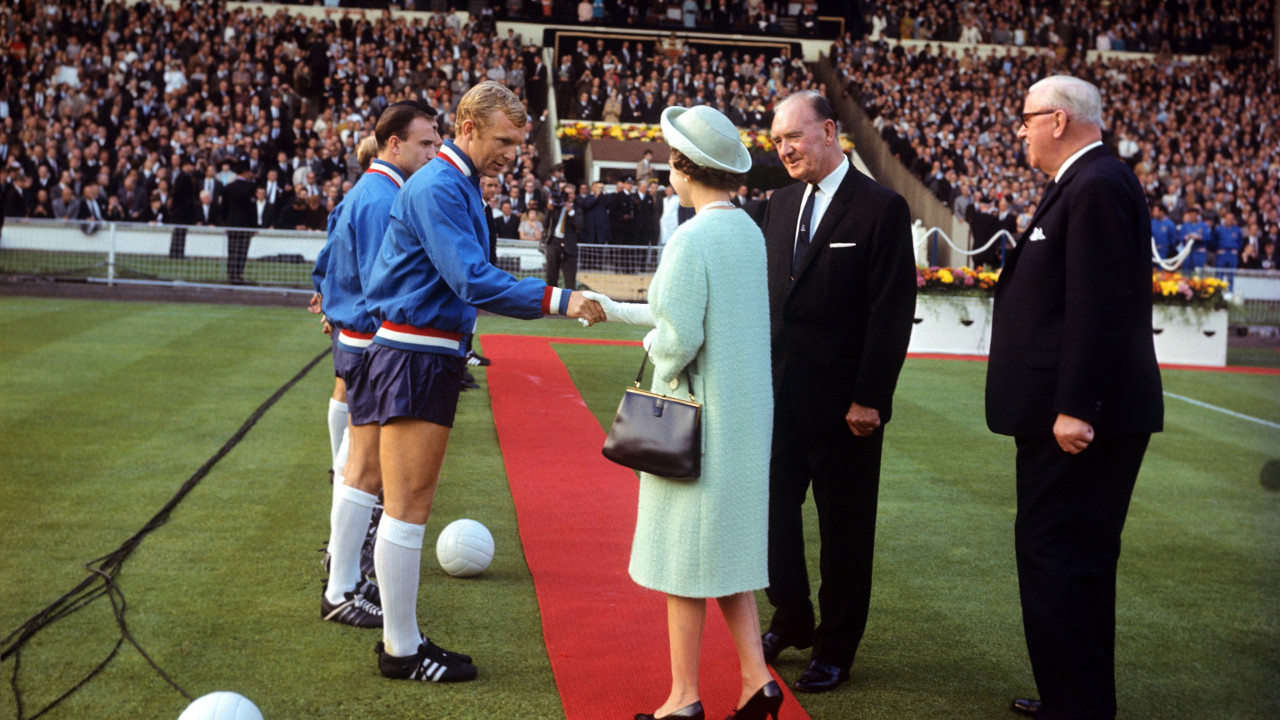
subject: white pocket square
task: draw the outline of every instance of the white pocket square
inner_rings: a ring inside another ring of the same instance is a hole
[[[856,243],[830,243],[829,248],[836,249],[854,247],[858,244]]]
[[[1042,229],[1038,225],[1033,231],[1029,238],[1029,241],[1037,241],[1045,239],[1045,235]]]

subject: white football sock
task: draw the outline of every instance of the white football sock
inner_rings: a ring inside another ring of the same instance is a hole
[[[339,448],[334,460],[333,471],[333,502],[336,504],[340,496],[345,480],[345,466],[349,452],[349,429],[343,430],[342,439]]]
[[[331,533],[328,546],[330,556],[330,572],[325,596],[332,603],[341,603],[346,593],[354,590],[361,578],[360,569],[360,555],[377,496],[346,486],[340,486],[340,493],[336,493],[331,513]]]
[[[342,438],[343,432],[347,429],[348,419],[348,407],[347,403],[330,398],[328,412],[328,426],[331,445],[331,456],[336,460]]]
[[[416,606],[419,583],[421,556],[425,526],[399,521],[385,513],[380,520],[374,558],[383,608],[383,635],[386,652],[392,656],[403,657],[415,654],[421,642],[416,616]]]
[[[349,449],[350,435],[349,428],[344,428],[340,437],[338,449],[334,456],[333,465],[334,475],[344,474],[344,470],[349,454]]]

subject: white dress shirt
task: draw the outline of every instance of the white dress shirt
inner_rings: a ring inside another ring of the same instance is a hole
[[[818,183],[809,235],[810,243],[814,238],[818,227],[835,194],[848,172],[850,164],[847,158],[829,174]],[[803,215],[803,209],[808,200],[809,196],[814,190],[811,186],[806,188],[801,200],[801,212],[797,218],[794,237],[798,236],[800,221]],[[793,238],[793,254],[795,247]]]

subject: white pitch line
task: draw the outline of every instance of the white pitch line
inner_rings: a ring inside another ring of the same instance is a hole
[[[1276,429],[1280,430],[1280,424],[1250,416],[1187,397],[1167,392],[1163,392],[1165,396],[1185,401],[1194,405],[1219,412],[1234,417],[1252,422]]]

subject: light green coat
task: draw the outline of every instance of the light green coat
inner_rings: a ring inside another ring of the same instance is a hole
[[[772,421],[772,395],[765,243],[762,233],[743,210],[708,209],[686,222],[672,235],[650,286],[649,299],[657,330],[650,351],[655,367],[652,391],[685,398],[691,376],[694,396],[703,404],[702,426],[703,440],[702,476],[694,481],[672,480],[641,473],[638,515],[630,565],[630,576],[643,587],[685,597],[718,597],[767,587],[768,477]]]

